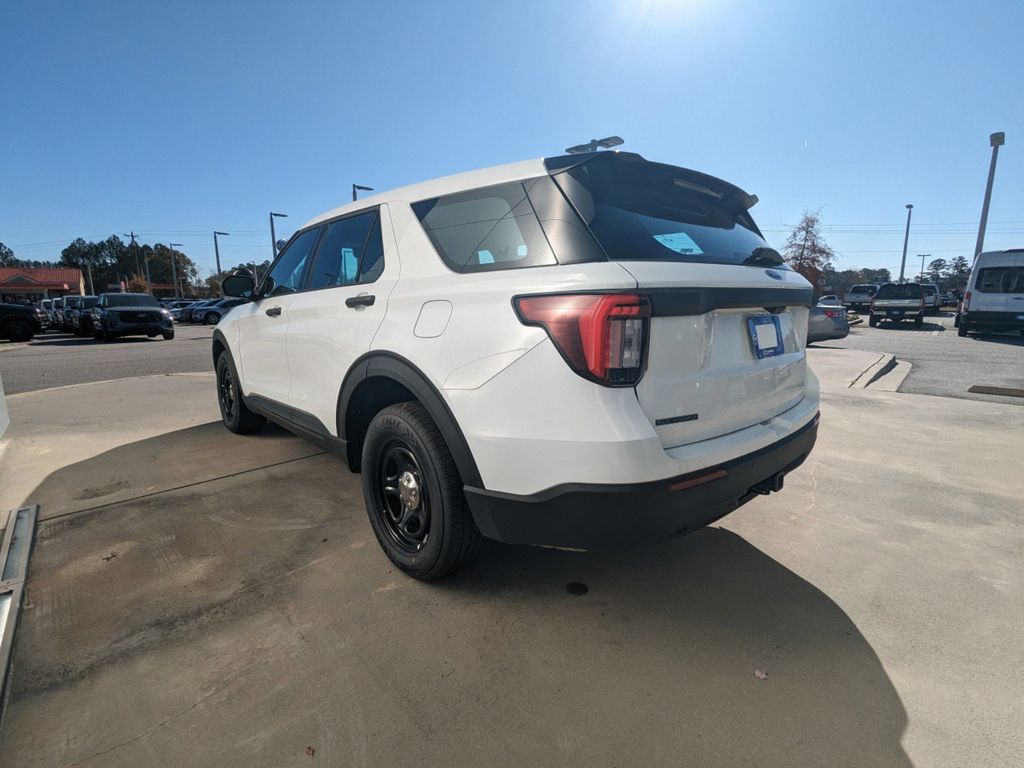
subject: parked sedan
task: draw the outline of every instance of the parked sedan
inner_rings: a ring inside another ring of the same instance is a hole
[[[849,327],[845,308],[825,305],[819,305],[811,308],[808,323],[808,330],[807,343],[844,338],[849,334]]]
[[[92,327],[94,339],[108,341],[116,337],[134,335],[144,335],[151,338],[161,334],[166,341],[175,338],[170,312],[162,307],[157,299],[147,294],[123,293],[109,293],[100,295],[96,304],[92,311]]]
[[[245,302],[245,299],[223,299],[195,310],[191,314],[191,322],[196,323],[217,324],[223,316],[233,307]]]
[[[201,308],[211,304],[217,300],[210,299],[195,302],[187,306],[183,307],[179,310],[176,319],[180,322],[190,322],[192,317],[192,313]]]

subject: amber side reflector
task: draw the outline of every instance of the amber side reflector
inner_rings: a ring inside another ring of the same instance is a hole
[[[669,490],[673,492],[700,485],[725,477],[729,473],[724,469],[719,469],[709,473],[685,480],[679,481],[670,485]]]

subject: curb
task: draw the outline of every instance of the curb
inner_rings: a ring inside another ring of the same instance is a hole
[[[893,369],[896,365],[896,360],[894,355],[889,352],[880,356],[878,360],[859,375],[849,386],[849,388],[860,389],[864,389],[881,377]]]

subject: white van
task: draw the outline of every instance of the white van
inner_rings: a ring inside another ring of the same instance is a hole
[[[1024,249],[1011,249],[1003,251],[980,253],[974,263],[962,304],[958,332],[959,336],[964,336],[973,331],[1018,331],[1024,336]]]

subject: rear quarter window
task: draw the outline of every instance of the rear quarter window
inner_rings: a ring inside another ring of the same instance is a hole
[[[485,271],[557,264],[523,182],[513,182],[416,202],[412,208],[439,255],[448,267],[457,272]]]

